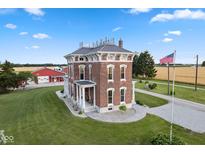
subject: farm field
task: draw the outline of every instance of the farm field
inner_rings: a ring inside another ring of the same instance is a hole
[[[187,83],[192,83],[192,85],[195,81],[195,67],[178,67],[174,68],[176,69],[176,81]],[[156,75],[155,79],[167,80],[168,76],[167,73],[168,75],[167,70],[168,72],[167,67],[156,67],[157,71],[157,77]],[[205,85],[205,67],[199,67],[198,74],[198,84],[200,84]],[[173,76],[173,68],[170,67],[170,80],[172,80]]]
[[[148,115],[143,119],[137,122],[122,124],[116,124],[100,122],[88,118],[84,119],[73,116],[69,111],[64,103],[56,97],[55,91],[62,89],[64,87],[59,86],[57,87],[42,88],[24,91],[20,91],[7,94],[0,95],[0,128],[4,130],[6,134],[14,136],[14,144],[36,144],[40,145],[45,144],[107,144],[105,145],[114,144],[150,144],[150,138],[158,133],[169,133],[170,124],[162,119],[152,115]],[[205,144],[205,134],[195,133],[181,127],[174,125],[173,130],[174,134],[181,138],[186,144]]]
[[[44,66],[40,66],[42,67],[14,67],[14,70],[17,72],[27,71],[31,72],[44,68]],[[46,68],[53,69],[54,69],[54,66],[50,67],[48,67]]]
[[[194,89],[184,88],[175,86],[175,96],[178,98],[184,99],[196,102],[203,104],[205,104],[205,92],[204,90],[200,90],[194,91]],[[157,87],[155,89],[151,90],[148,91],[150,91],[162,94],[167,95],[167,85],[157,84]],[[145,90],[149,90],[145,88],[145,84],[144,82],[140,83],[138,81],[136,84],[136,88],[139,88]],[[172,89],[172,85],[170,85],[170,90]]]

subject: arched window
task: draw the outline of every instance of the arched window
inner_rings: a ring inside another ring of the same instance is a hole
[[[89,64],[89,80],[92,80],[92,64]]]
[[[79,65],[79,80],[85,80],[85,65]]]
[[[108,66],[107,64],[107,73],[108,81],[114,81],[114,65],[113,64],[109,64]]]
[[[121,81],[126,80],[126,71],[127,65],[123,64],[121,64],[120,67],[120,79]]]
[[[126,91],[126,87],[121,87],[120,90],[120,102],[121,104],[125,103],[125,99]]]
[[[107,100],[108,106],[113,104],[114,90],[114,88],[110,88],[108,89],[107,90]]]

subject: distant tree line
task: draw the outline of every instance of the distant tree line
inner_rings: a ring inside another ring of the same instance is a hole
[[[46,67],[59,66],[66,66],[66,64],[55,64],[51,63],[37,64],[28,64],[30,63],[24,64],[17,64],[11,63],[13,67]],[[0,62],[0,67],[2,65]]]
[[[46,67],[57,66],[66,66],[66,64],[56,64],[50,63],[46,63],[44,64],[13,64],[14,67],[41,67],[46,66],[44,67],[48,66]]]
[[[202,67],[205,67],[205,61],[202,62]]]
[[[191,67],[197,65],[195,64],[183,64],[177,63],[176,62],[175,67]],[[155,64],[156,67],[167,67],[167,65],[165,64]],[[203,61],[202,64],[198,64],[200,65],[198,66],[205,67],[205,61]],[[172,66],[172,64],[169,65]]]

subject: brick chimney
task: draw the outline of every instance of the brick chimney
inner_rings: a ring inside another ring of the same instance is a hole
[[[118,41],[118,46],[121,48],[123,48],[123,41],[120,37],[119,43]]]

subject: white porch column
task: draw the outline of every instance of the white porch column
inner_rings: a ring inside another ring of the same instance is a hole
[[[83,111],[85,108],[85,88],[83,86],[82,90],[82,93],[83,97],[82,101],[83,105],[82,103],[83,107]]]
[[[76,100],[79,105],[79,101],[78,90],[78,85],[76,83]]]
[[[95,86],[93,87],[94,89],[93,98],[93,102],[95,108],[96,106],[96,93]]]
[[[81,86],[79,86],[80,99],[79,104],[81,109],[82,107],[82,101],[81,96],[82,98],[82,94],[81,91],[82,93]]]
[[[135,85],[136,81],[132,81],[132,103],[135,103]]]

